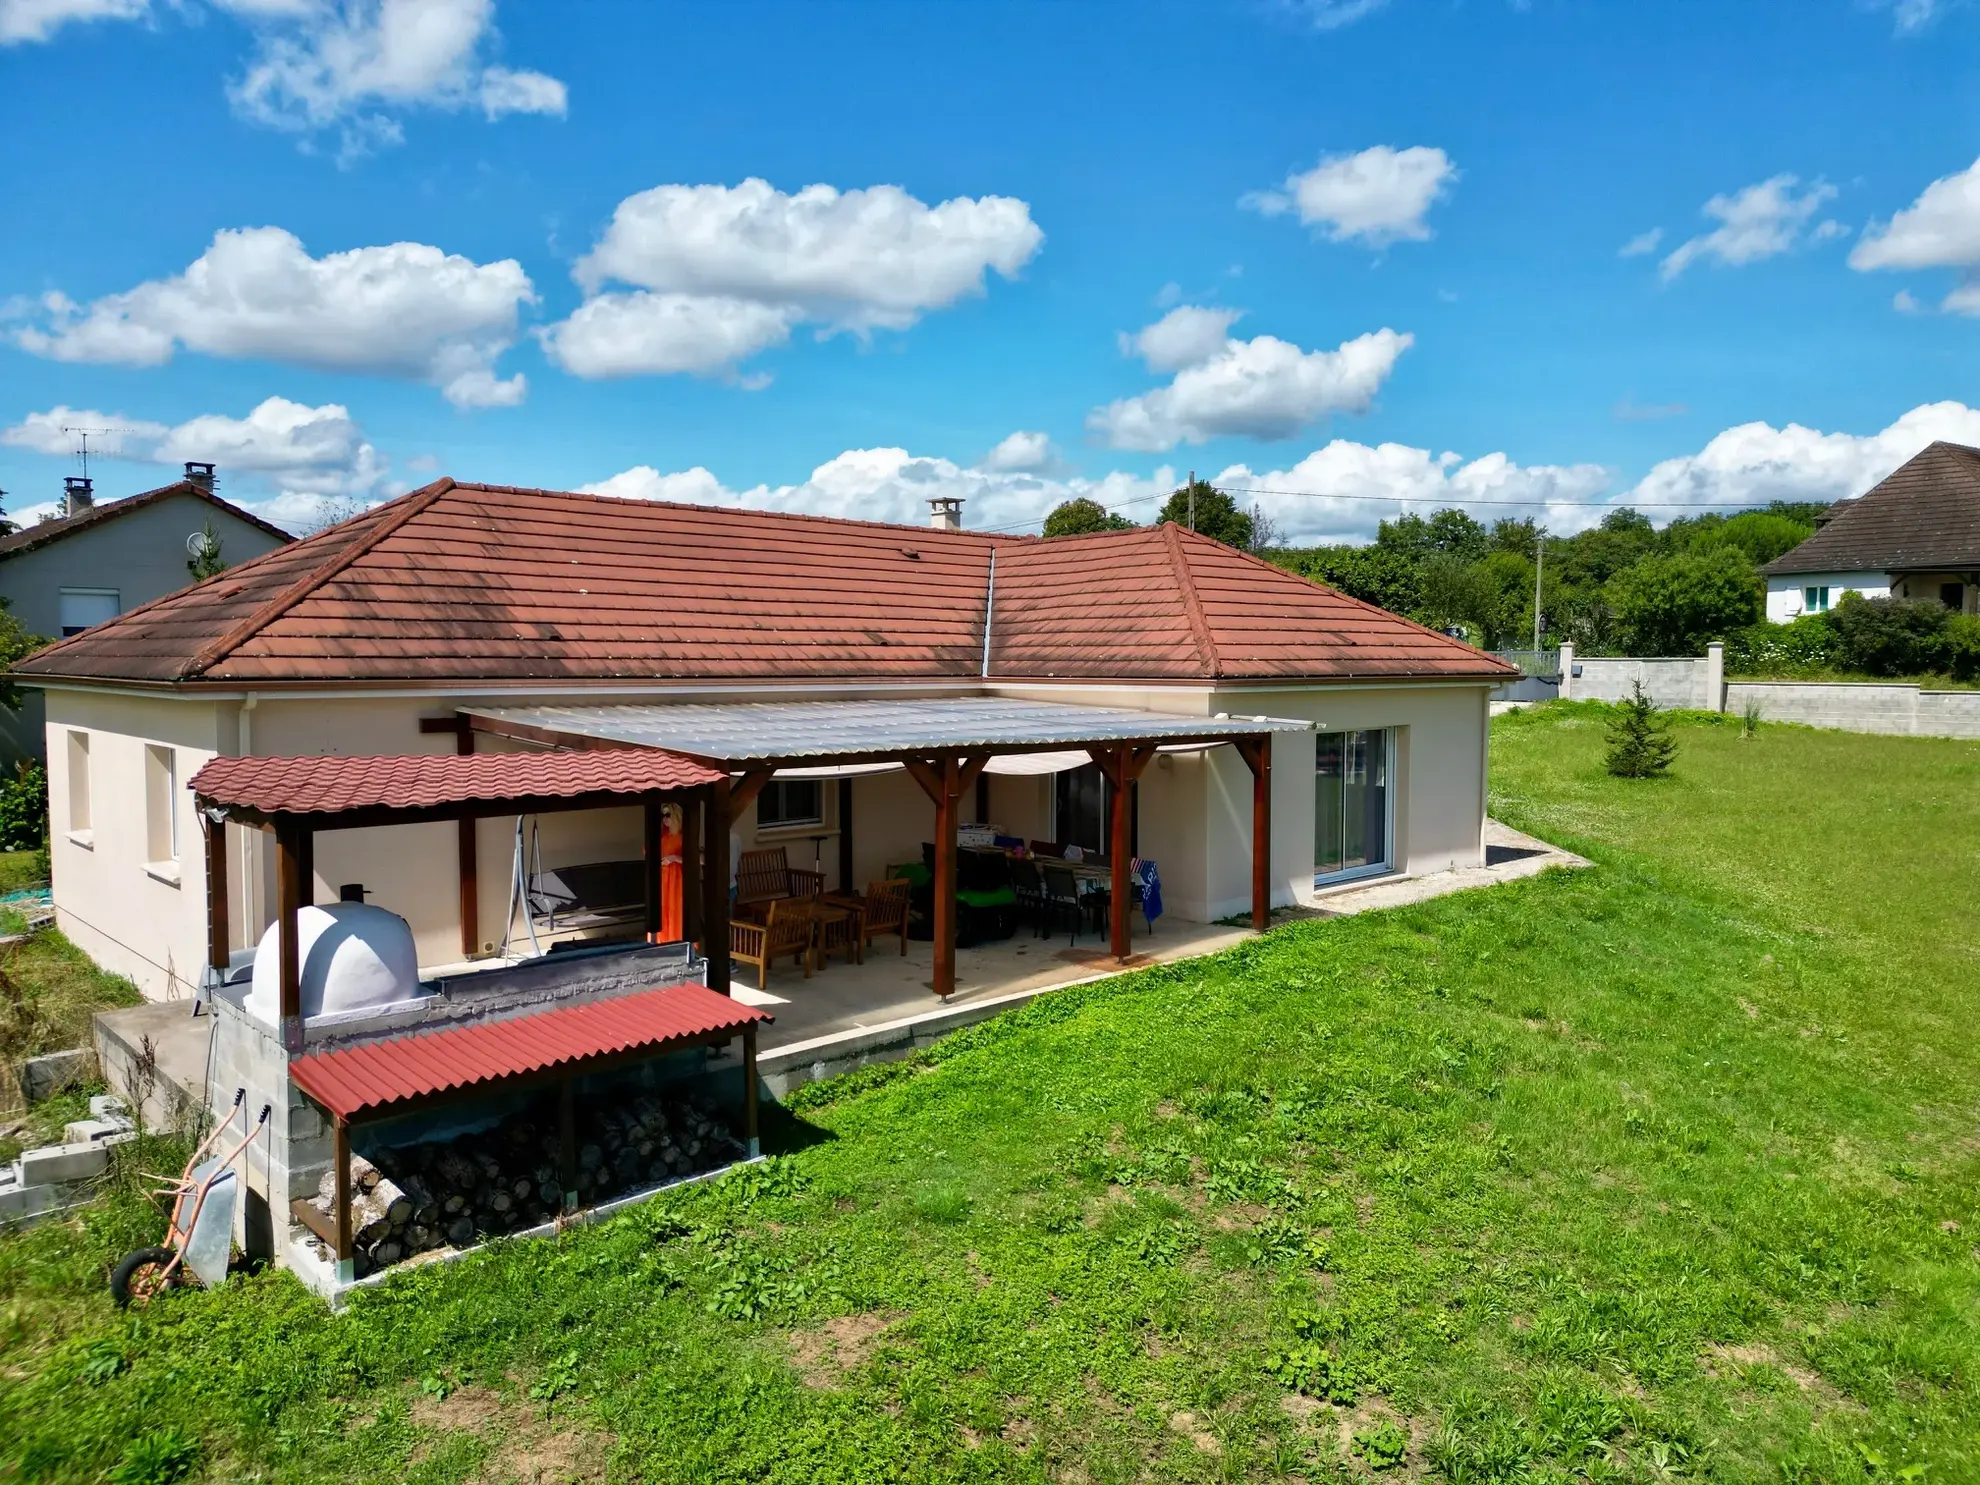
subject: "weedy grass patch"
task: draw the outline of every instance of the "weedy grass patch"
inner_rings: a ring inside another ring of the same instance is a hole
[[[550,1241],[498,1243],[463,1262],[406,1271],[334,1317],[278,1272],[119,1317],[101,1292],[104,1269],[146,1217],[125,1192],[73,1223],[0,1240],[0,1454],[21,1479],[85,1482],[122,1470],[216,1480],[491,1481],[551,1461],[563,1478],[713,1481],[1565,1480],[1955,1480],[1980,1478],[1980,1171],[1974,922],[1980,903],[1980,746],[1686,722],[1672,774],[1650,787],[1602,771],[1603,716],[1570,707],[1513,715],[1494,731],[1495,811],[1597,864],[1381,914],[1289,925],[1222,955],[1069,989],[957,1034],[908,1062],[807,1089],[768,1128],[776,1159]],[[434,1409],[450,1397],[486,1400],[473,1428],[446,1425]]]

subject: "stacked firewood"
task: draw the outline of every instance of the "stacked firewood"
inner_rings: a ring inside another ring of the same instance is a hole
[[[358,1277],[430,1250],[464,1248],[487,1237],[531,1228],[553,1220],[567,1206],[559,1171],[559,1133],[555,1115],[535,1109],[511,1116],[495,1126],[448,1141],[375,1149],[370,1159],[353,1153],[350,1169],[351,1215],[355,1270]],[[578,1206],[590,1206],[637,1190],[726,1165],[743,1156],[744,1148],[706,1105],[642,1095],[601,1107],[581,1105],[578,1110],[575,1189]],[[326,1171],[310,1204],[328,1219],[335,1209],[335,1171]],[[329,1247],[318,1238],[312,1245],[319,1258],[330,1259]]]

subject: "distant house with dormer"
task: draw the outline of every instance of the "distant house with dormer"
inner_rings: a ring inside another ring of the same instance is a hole
[[[1866,596],[1938,601],[1961,613],[1980,613],[1980,449],[1936,441],[1858,498],[1832,506],[1812,537],[1762,568],[1767,584],[1766,612],[1770,621],[1786,623],[1804,614],[1825,612],[1850,591]]]
[[[216,496],[214,465],[188,462],[182,480],[118,500],[96,503],[90,478],[68,478],[61,513],[0,538],[0,595],[26,631],[53,639],[75,635],[131,609],[187,587],[195,580],[192,564],[209,535],[218,545],[218,561],[233,566],[290,543],[290,534]],[[46,746],[41,692],[28,692],[19,713],[0,708],[0,758],[42,757]]]

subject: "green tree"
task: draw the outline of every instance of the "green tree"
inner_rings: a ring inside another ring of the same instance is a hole
[[[1628,778],[1649,778],[1663,775],[1675,757],[1676,745],[1668,726],[1638,680],[1633,683],[1632,695],[1621,703],[1607,733],[1606,769],[1611,775]]]
[[[1350,596],[1397,613],[1416,615],[1422,609],[1419,566],[1403,554],[1374,545],[1360,546],[1339,545],[1316,548],[1274,551],[1270,558],[1275,564],[1336,589]]]
[[[1241,508],[1232,496],[1200,479],[1175,490],[1164,504],[1157,518],[1158,523],[1172,521],[1185,526],[1192,525],[1196,531],[1240,550],[1248,551],[1254,548],[1255,532],[1253,516]]]
[[[1376,542],[1378,546],[1405,554],[1420,561],[1435,553],[1443,553],[1467,560],[1480,560],[1492,547],[1485,527],[1461,510],[1447,507],[1426,518],[1411,513],[1379,524]]]
[[[1434,552],[1419,564],[1417,571],[1420,598],[1411,615],[1426,625],[1442,630],[1462,626],[1476,631],[1483,645],[1494,647],[1498,637],[1498,590],[1485,566],[1450,553]]]
[[[9,610],[11,601],[0,596],[0,705],[18,712],[22,699],[20,689],[12,680],[11,671],[16,662],[52,642],[48,637],[29,633]]]
[[[1768,562],[1790,550],[1813,535],[1814,527],[1771,512],[1754,511],[1719,520],[1692,535],[1690,544],[1695,550],[1717,545],[1729,545],[1739,548],[1756,565]]]
[[[1760,620],[1764,597],[1750,561],[1738,548],[1721,545],[1701,551],[1647,557],[1618,574],[1608,585],[1608,598],[1614,610],[1625,652],[1634,655],[1697,655],[1705,644]]]
[[[1043,534],[1048,538],[1132,528],[1135,523],[1110,511],[1091,498],[1079,497],[1061,503],[1050,512],[1044,523]]]
[[[195,581],[202,581],[225,570],[228,565],[222,555],[222,540],[213,529],[210,516],[205,522],[197,540],[188,544],[193,550],[186,563],[187,569]]]

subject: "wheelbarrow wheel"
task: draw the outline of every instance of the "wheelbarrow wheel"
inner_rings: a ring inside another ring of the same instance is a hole
[[[178,1256],[171,1248],[153,1247],[130,1252],[118,1263],[111,1277],[110,1286],[113,1301],[119,1309],[135,1305],[141,1308],[163,1290],[179,1283],[177,1272],[167,1278],[167,1269]]]

